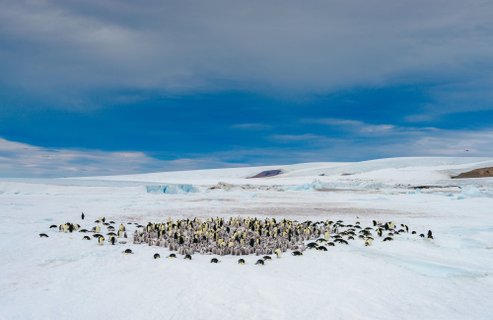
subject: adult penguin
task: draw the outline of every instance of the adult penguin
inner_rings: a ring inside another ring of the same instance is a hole
[[[294,256],[302,256],[303,255],[302,252],[298,251],[293,251],[292,254]]]
[[[111,245],[115,245],[116,241],[116,238],[113,236],[111,236],[110,241]]]
[[[281,258],[281,254],[282,252],[280,248],[276,248],[274,251],[274,254],[275,252],[277,258]]]
[[[220,261],[216,258],[212,258],[210,262],[211,263],[216,263],[216,264]]]
[[[159,253],[155,253],[153,257],[155,258],[153,259],[157,259],[160,258],[160,254]]]
[[[238,264],[242,264],[241,265],[245,264],[245,260],[241,258],[241,259],[238,260]]]
[[[85,216],[83,212],[82,211],[81,218],[83,221],[85,217]]]
[[[433,239],[432,231],[430,229],[427,234],[427,238],[429,239]]]
[[[168,258],[171,259],[176,258],[176,254],[173,253],[169,255]]]
[[[83,240],[90,240],[90,237],[89,236],[85,236],[84,235]]]
[[[48,234],[42,233],[38,235],[42,238],[45,237],[46,237],[46,238],[50,236],[46,235]]]
[[[126,249],[122,252],[125,254],[133,254],[132,250],[130,249]]]
[[[186,254],[184,258],[186,260],[192,260],[192,258],[190,254]]]
[[[104,244],[105,238],[103,236],[99,236],[101,237],[98,237],[98,244],[103,245]]]
[[[264,260],[261,259],[257,260],[258,261],[254,264],[257,265],[264,265],[264,263],[265,265]]]

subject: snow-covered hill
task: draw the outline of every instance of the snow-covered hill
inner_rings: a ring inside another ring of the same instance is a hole
[[[350,163],[319,163],[245,168],[168,172],[121,176],[60,179],[0,179],[0,319],[85,319],[99,317],[110,319],[328,319],[490,319],[493,309],[490,303],[493,294],[493,178],[471,179],[450,179],[452,175],[478,168],[493,166],[492,158],[396,158]],[[283,217],[300,220],[341,220],[369,225],[373,219],[407,224],[420,232],[433,231],[435,238],[430,240],[407,234],[391,242],[375,241],[374,245],[365,247],[359,243],[333,247],[327,252],[307,251],[303,257],[294,257],[287,254],[260,267],[253,264],[257,257],[245,257],[247,265],[236,265],[237,257],[224,256],[218,265],[209,264],[210,256],[193,255],[193,261],[163,259],[153,260],[152,255],[159,251],[163,257],[169,252],[162,248],[131,244],[98,246],[95,240],[82,241],[82,233],[64,234],[48,226],[73,221],[88,229],[94,226],[94,220],[102,216],[117,222],[158,222],[173,218],[224,216]],[[282,170],[279,175],[266,178],[248,178],[267,170]],[[135,254],[126,256],[120,252],[131,247]],[[86,214],[86,220],[79,219],[82,211]],[[50,238],[39,238],[42,231]]]

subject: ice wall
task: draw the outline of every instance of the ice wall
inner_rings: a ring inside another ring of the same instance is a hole
[[[183,194],[197,192],[198,190],[193,185],[189,184],[162,184],[160,185],[147,185],[146,188],[147,193],[154,193],[175,194]]]

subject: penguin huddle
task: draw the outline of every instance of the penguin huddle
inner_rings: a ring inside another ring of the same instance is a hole
[[[72,233],[76,231],[83,233],[91,233],[100,246],[107,242],[112,245],[125,244],[127,236],[127,226],[133,226],[133,244],[146,244],[150,246],[159,246],[182,255],[184,260],[192,260],[192,254],[213,255],[221,256],[228,255],[254,255],[263,257],[256,261],[254,265],[263,265],[272,259],[271,255],[275,254],[277,258],[281,258],[282,254],[288,251],[294,256],[302,256],[305,250],[328,251],[330,247],[338,245],[349,245],[349,242],[361,240],[364,246],[372,246],[375,240],[380,238],[383,243],[392,241],[401,234],[408,234],[423,238],[434,239],[432,231],[419,234],[404,224],[398,225],[391,221],[380,222],[373,219],[371,226],[363,227],[358,220],[353,224],[345,224],[342,220],[308,221],[301,222],[294,220],[269,218],[261,219],[249,217],[214,218],[200,219],[180,219],[176,220],[169,218],[166,222],[158,223],[148,223],[144,226],[135,222],[120,223],[118,227],[113,220],[107,222],[105,216],[95,220],[92,228],[85,229],[76,223],[67,222],[60,225],[50,225],[50,229],[57,229],[62,233]],[[220,263],[219,258],[212,258],[209,263]],[[237,264],[246,264],[246,260],[240,257]],[[40,238],[49,238],[47,233],[39,233]],[[170,253],[167,258],[172,259],[177,257],[175,253]],[[126,249],[123,254],[133,254],[132,249]],[[82,240],[91,240],[91,236],[85,235]],[[153,257],[157,259],[162,258],[157,252]]]

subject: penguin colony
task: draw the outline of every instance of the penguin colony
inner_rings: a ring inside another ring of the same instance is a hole
[[[149,223],[145,226],[135,223],[128,222],[127,225],[136,226],[133,236],[133,243],[166,248],[184,256],[184,260],[192,260],[192,254],[213,255],[221,256],[228,255],[235,255],[240,256],[249,255],[264,256],[256,261],[255,265],[263,265],[268,261],[272,259],[269,255],[275,254],[279,259],[284,252],[289,250],[293,256],[302,256],[305,250],[328,251],[327,247],[332,247],[338,245],[347,245],[351,241],[361,240],[365,246],[370,246],[376,238],[384,242],[391,241],[396,237],[402,234],[418,235],[416,231],[410,231],[408,226],[404,224],[397,225],[392,222],[386,222],[372,221],[372,226],[362,227],[358,221],[353,224],[344,224],[343,220],[333,221],[300,221],[283,219],[278,221],[274,218],[261,219],[248,217],[244,218],[239,217],[226,219],[217,217],[203,220],[198,218],[190,219],[174,220],[170,218],[164,223]],[[68,233],[78,232],[85,233],[91,233],[99,245],[103,245],[107,241],[110,245],[121,244],[126,244],[127,232],[125,225],[121,223],[116,232],[114,220],[107,222],[104,217],[94,221],[96,225],[89,230],[82,229],[80,225],[68,222],[60,225],[51,225],[50,229],[58,228],[59,232]],[[210,263],[220,263],[219,258],[211,258]],[[426,238],[433,239],[432,231],[428,230]],[[128,254],[133,254],[132,249],[126,249],[121,253]],[[245,260],[241,257],[237,264],[246,264]],[[106,237],[101,234],[103,228],[107,229]],[[82,240],[91,240],[90,236],[84,235]],[[159,259],[161,254],[155,253],[153,259]],[[167,258],[176,258],[176,254],[172,253]],[[47,234],[41,232],[40,237],[47,238]],[[425,233],[421,233],[418,237],[425,238]]]

